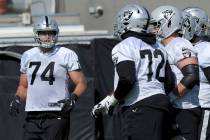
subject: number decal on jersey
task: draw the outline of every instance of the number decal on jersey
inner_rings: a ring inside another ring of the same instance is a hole
[[[141,58],[146,58],[146,55],[148,55],[149,64],[148,65],[148,70],[149,70],[147,75],[148,81],[151,81],[151,78],[153,74],[152,67],[152,54],[151,50],[145,49],[147,50],[141,50],[140,53]]]
[[[30,84],[33,85],[34,81],[36,77],[36,74],[41,64],[41,62],[30,62],[29,67],[30,68],[33,66],[35,66],[35,68],[32,74],[32,76]]]
[[[49,81],[49,85],[53,85],[53,81],[55,81],[55,78],[53,74],[54,70],[54,66],[55,62],[50,62],[44,70],[41,75],[41,77],[40,75],[42,81]],[[36,77],[37,72],[41,65],[41,62],[30,62],[29,67],[30,68],[33,66],[35,66],[35,68],[32,74],[32,76],[30,84],[33,85],[34,81]],[[49,72],[49,75],[46,74]]]
[[[159,55],[161,58],[161,62],[158,64],[156,72],[156,80],[157,78],[160,82],[164,82],[164,77],[160,77],[159,74],[160,74],[160,70],[163,68],[165,60],[164,55],[161,50],[157,49],[155,49],[154,53],[154,57],[157,58],[158,58]]]
[[[161,82],[163,82],[164,78],[163,77],[159,77],[160,71],[163,68],[165,60],[164,57],[164,55],[161,50],[157,49],[156,48],[154,52],[152,55],[152,51],[148,49],[144,49],[146,50],[141,50],[140,53],[141,58],[144,59],[145,59],[147,54],[148,58],[148,62],[149,60],[148,67],[147,80],[148,82],[151,81],[153,73],[152,66],[153,60],[152,62],[153,58],[152,60],[153,56],[154,58],[158,58],[159,55],[161,57],[161,61],[158,65],[156,70],[156,74],[155,78],[159,80]]]

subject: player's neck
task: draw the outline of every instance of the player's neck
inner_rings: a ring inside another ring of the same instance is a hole
[[[177,35],[173,34],[172,35],[162,40],[161,43],[165,46],[170,43],[173,39],[177,37]]]
[[[54,49],[52,48],[47,48],[39,47],[40,51],[43,53],[47,53],[52,51]]]

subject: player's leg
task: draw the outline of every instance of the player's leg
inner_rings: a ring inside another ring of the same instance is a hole
[[[166,112],[162,110],[154,108],[143,106],[134,106],[136,107],[132,107],[128,108],[124,113],[123,111],[123,138],[125,138],[127,140],[163,140],[164,138],[164,120]]]
[[[43,140],[68,140],[70,125],[70,117],[65,116],[65,117],[58,115],[57,117],[53,115],[54,116],[47,116],[45,121],[43,122],[42,126],[45,131],[44,132],[42,136]]]
[[[32,117],[32,116],[27,114],[27,115],[24,122],[23,127],[23,140],[40,140],[41,138],[39,134],[43,133],[43,131],[39,124],[40,124],[40,120],[41,122],[40,118],[36,118],[36,116]]]
[[[200,121],[201,110],[198,106],[197,108],[189,109],[178,109],[177,113],[176,114],[176,122],[178,125],[178,129],[179,129],[182,136],[187,140],[197,140],[198,138],[198,129]]]
[[[209,109],[205,108],[207,109],[202,109],[201,122],[199,128],[199,140],[210,140],[210,109]]]

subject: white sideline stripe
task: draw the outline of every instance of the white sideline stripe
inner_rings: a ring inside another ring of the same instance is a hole
[[[206,110],[205,109],[204,116],[203,123],[202,127],[200,140],[206,140],[206,135],[208,124],[209,119],[210,111]]]

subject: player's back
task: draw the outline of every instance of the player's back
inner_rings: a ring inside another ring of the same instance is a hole
[[[135,103],[150,96],[158,94],[163,94],[165,93],[164,88],[164,86],[161,80],[162,80],[165,75],[165,66],[167,58],[167,54],[162,45],[158,44],[150,45],[146,43],[140,39],[133,37],[129,37],[121,42],[115,46],[113,50],[112,49],[113,60],[115,60],[115,64],[117,64],[123,61],[129,60],[135,62],[136,74],[136,81],[134,86],[125,100],[125,105],[130,105]]]

